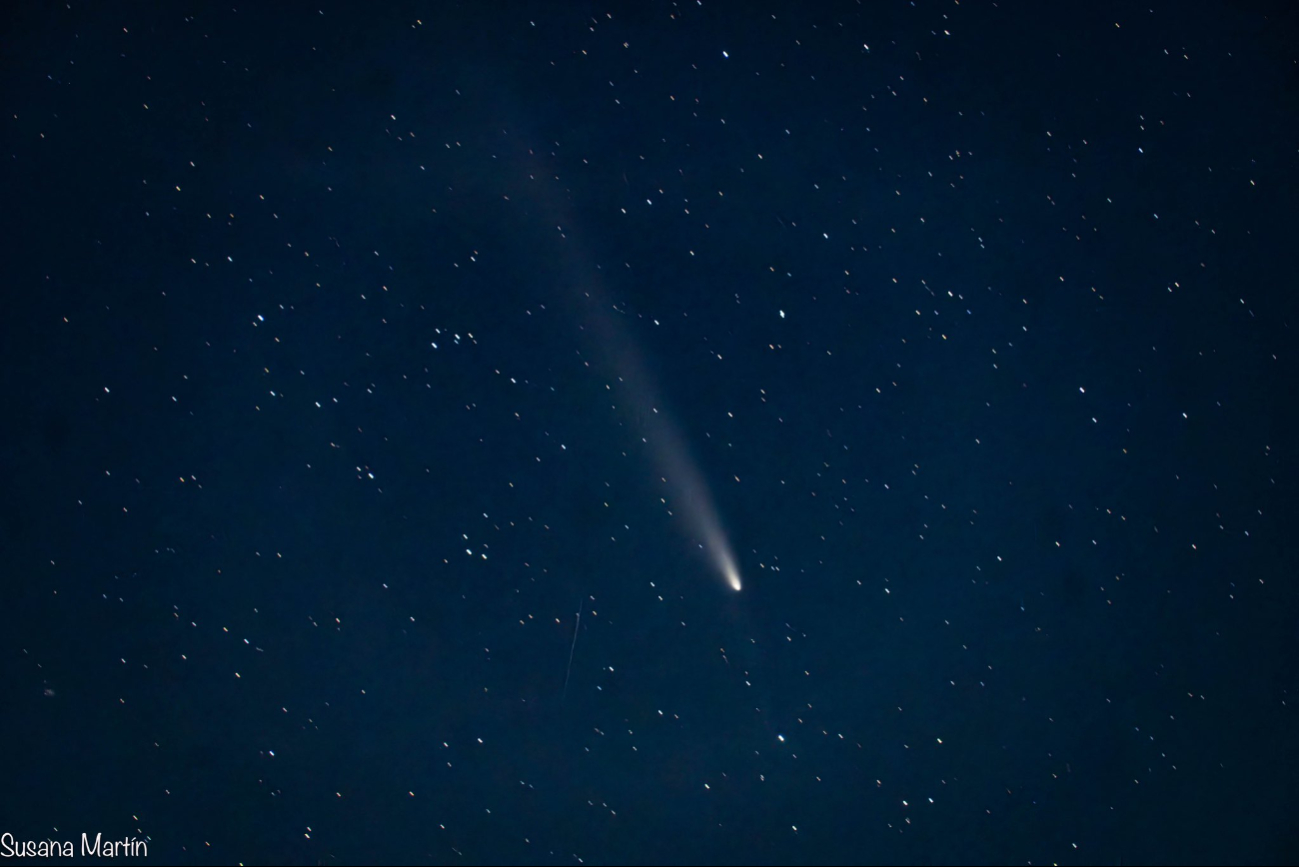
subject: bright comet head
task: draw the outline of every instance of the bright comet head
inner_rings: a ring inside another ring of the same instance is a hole
[[[742,590],[742,584],[738,569],[735,564],[729,551],[723,550],[718,553],[719,564],[724,578],[733,590],[738,591]]]
[[[741,577],[733,555],[727,542],[710,507],[708,511],[699,516],[706,525],[705,543],[715,566],[729,586],[736,591],[740,591],[742,587]]]

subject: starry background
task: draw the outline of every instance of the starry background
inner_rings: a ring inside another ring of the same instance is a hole
[[[4,782],[0,824],[19,839],[147,838],[151,858],[191,863],[1285,863],[1298,857],[1295,719],[1299,606],[1295,592],[1294,249],[1299,103],[1295,13],[1286,4],[1181,2],[547,3],[492,4],[11,4],[3,14],[4,298],[0,427]],[[745,581],[737,594],[719,576],[660,458],[665,423],[706,486]]]

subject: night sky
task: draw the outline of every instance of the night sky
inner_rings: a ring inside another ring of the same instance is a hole
[[[1288,863],[1299,856],[1299,596],[1296,578],[1296,209],[1299,175],[1299,14],[1287,2],[576,2],[8,4],[0,19],[4,308],[0,353],[1,830],[19,840],[146,840],[150,862],[341,864]]]

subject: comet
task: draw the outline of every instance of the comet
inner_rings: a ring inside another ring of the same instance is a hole
[[[646,439],[652,446],[657,462],[664,471],[663,479],[674,495],[670,502],[680,504],[680,509],[692,532],[701,539],[700,545],[723,580],[735,591],[740,591],[743,585],[737,562],[721,522],[709,488],[691,455],[683,438],[665,414],[656,411],[650,415]],[[638,376],[626,378],[629,383],[641,383],[645,382]],[[640,370],[631,365],[623,370]]]
[[[688,518],[700,529],[703,540],[702,544],[712,563],[722,578],[736,592],[742,589],[742,579],[728,540],[722,530],[710,498],[705,490],[704,497],[688,498],[686,512]]]
[[[664,498],[680,515],[688,538],[699,543],[712,567],[731,590],[740,591],[743,585],[738,565],[707,484],[681,433],[661,405],[653,377],[637,350],[633,334],[621,323],[626,311],[614,304],[602,287],[601,275],[592,272],[587,249],[573,226],[578,220],[566,204],[572,192],[544,185],[537,187],[534,200],[544,217],[543,224],[565,227],[555,239],[563,244],[574,290],[568,294],[572,312],[583,324],[582,329],[592,335],[608,365],[628,391],[628,404],[636,409],[635,420],[670,496]],[[538,164],[530,177],[552,175]]]
[[[677,499],[683,503],[682,511],[692,529],[702,540],[701,545],[721,577],[734,591],[740,591],[743,585],[738,566],[727,537],[723,529],[709,489],[688,454],[679,452],[663,457],[663,462],[669,469],[669,475],[664,478],[670,486],[677,489]],[[670,443],[675,440],[675,435],[669,435],[664,438]]]
[[[742,588],[742,582],[739,572],[731,558],[729,551],[724,548],[721,550],[722,560],[720,567],[724,577],[733,590],[739,592]]]

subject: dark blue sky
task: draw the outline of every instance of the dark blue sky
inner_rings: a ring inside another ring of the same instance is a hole
[[[156,862],[333,864],[1292,863],[1298,855],[1295,721],[1299,668],[1295,487],[1294,235],[1299,125],[1299,15],[1284,3],[683,2],[674,3],[12,4],[0,25],[5,272],[0,424],[4,785],[0,830],[22,840],[136,837]],[[744,578],[737,594],[717,569],[724,551]]]

